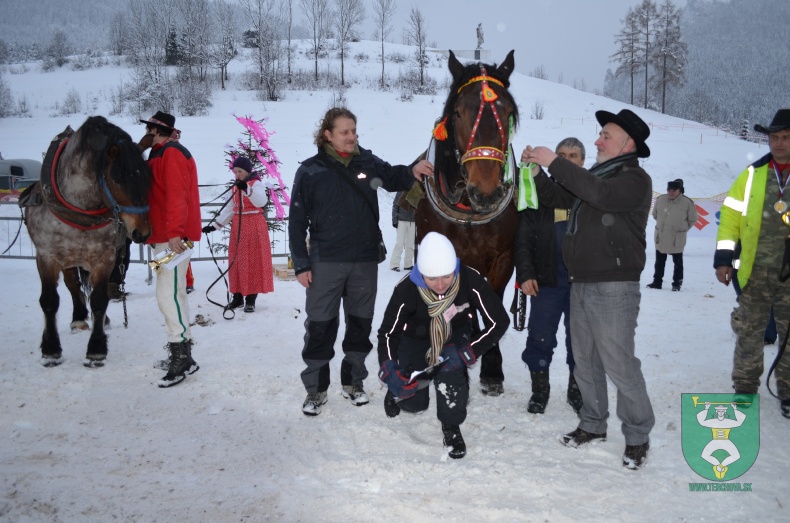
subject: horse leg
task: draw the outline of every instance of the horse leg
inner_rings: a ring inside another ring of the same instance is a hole
[[[107,336],[105,332],[105,324],[106,312],[109,301],[108,291],[109,271],[112,267],[111,263],[107,271],[102,268],[93,270],[90,275],[90,280],[92,291],[90,295],[90,304],[93,317],[93,326],[87,349],[86,358],[84,365],[91,368],[96,367],[102,367],[106,358],[108,350],[107,343]]]
[[[72,321],[70,326],[73,333],[79,330],[88,330],[89,326],[87,322],[88,314],[88,310],[86,304],[86,297],[81,284],[78,268],[70,268],[63,271],[65,284],[71,295],[73,306],[73,310]]]
[[[44,266],[43,262],[37,261],[42,287],[39,303],[44,314],[45,324],[40,347],[42,354],[42,366],[51,367],[59,365],[63,362],[61,345],[57,327],[56,315],[59,308],[59,296],[57,290],[59,271],[49,266]]]

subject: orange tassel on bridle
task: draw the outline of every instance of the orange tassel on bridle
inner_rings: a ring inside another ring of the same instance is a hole
[[[434,138],[439,141],[443,141],[447,139],[448,134],[446,126],[447,116],[442,121],[437,124],[432,133]]]

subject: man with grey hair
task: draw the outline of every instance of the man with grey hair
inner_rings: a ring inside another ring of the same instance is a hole
[[[567,230],[569,208],[554,208],[541,203],[537,209],[527,208],[519,213],[519,222],[515,244],[516,279],[522,292],[530,297],[531,306],[528,323],[528,336],[522,358],[529,368],[532,388],[532,394],[527,407],[529,413],[544,414],[550,393],[549,370],[554,350],[558,344],[557,335],[560,319],[564,316],[566,359],[570,373],[567,391],[567,400],[577,414],[584,404],[573,374],[575,364],[572,351],[570,327],[570,284],[562,253],[562,240]],[[570,137],[560,141],[555,150],[556,154],[581,167],[585,160],[585,147],[576,137]]]

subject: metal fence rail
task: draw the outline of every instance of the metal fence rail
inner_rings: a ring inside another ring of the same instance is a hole
[[[0,252],[4,251],[14,242],[9,251],[4,254],[0,255],[0,259],[35,259],[35,247],[30,239],[26,228],[22,223],[22,217],[16,202],[0,202]],[[287,227],[287,216],[280,231],[269,231],[272,248],[272,258],[286,259],[289,253]],[[212,258],[205,234],[202,241],[195,244],[195,252],[191,258],[192,262],[210,261],[214,259],[219,260],[227,260],[227,250],[215,249],[215,258]],[[132,244],[130,263],[147,264],[152,258],[151,247]],[[212,234],[213,243],[227,245],[229,228],[225,226],[223,230]],[[220,204],[207,204],[206,207],[216,206],[220,208]],[[266,218],[271,223],[275,223],[275,218]],[[208,223],[211,219],[203,219],[204,224]]]

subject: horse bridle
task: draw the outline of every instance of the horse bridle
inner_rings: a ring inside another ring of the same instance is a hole
[[[480,104],[472,130],[468,140],[466,152],[461,156],[459,162],[462,167],[466,162],[474,160],[493,160],[505,164],[506,160],[507,140],[504,127],[494,103],[499,97],[489,85],[489,81],[504,88],[504,84],[496,78],[487,75],[485,66],[480,64],[481,75],[473,78],[458,88],[457,94],[461,93],[464,88],[476,82],[482,82]],[[472,147],[474,139],[486,106],[490,107],[497,124],[502,143],[501,149],[489,146]],[[465,169],[461,170],[466,179]],[[457,157],[460,154],[456,150]]]
[[[93,229],[105,226],[114,221],[119,222],[121,212],[131,214],[142,214],[149,211],[150,206],[125,206],[119,205],[108,186],[103,172],[100,169],[99,180],[100,185],[111,206],[97,209],[83,209],[72,204],[63,196],[58,187],[57,180],[57,170],[60,156],[69,140],[67,136],[59,145],[53,160],[50,175],[50,186],[57,202],[51,202],[45,197],[50,211],[63,222],[73,227],[84,229]],[[109,220],[106,216],[111,211],[114,220]],[[72,219],[66,218],[67,213]]]

